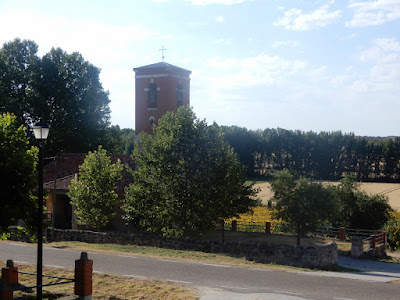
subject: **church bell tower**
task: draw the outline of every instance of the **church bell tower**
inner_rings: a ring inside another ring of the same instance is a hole
[[[135,73],[135,131],[136,135],[143,131],[150,134],[153,134],[153,127],[157,125],[160,118],[168,111],[175,112],[179,106],[190,106],[190,77],[191,71],[180,68],[164,62],[160,62],[153,64],[144,66],[133,69]]]

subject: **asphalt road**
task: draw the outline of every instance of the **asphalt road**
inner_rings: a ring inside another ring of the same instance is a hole
[[[400,299],[400,284],[387,283],[388,279],[380,274],[356,274],[329,272],[312,272],[280,271],[219,265],[203,263],[139,257],[132,256],[89,252],[89,258],[94,260],[94,271],[136,278],[165,280],[180,283],[198,288],[204,300],[221,299],[340,299]],[[18,243],[0,242],[0,260],[13,259],[16,264],[36,264],[36,245]],[[58,248],[44,247],[44,266],[73,269],[75,260],[81,256],[79,251]]]

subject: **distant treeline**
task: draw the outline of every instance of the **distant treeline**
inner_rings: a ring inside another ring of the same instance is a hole
[[[238,154],[241,161],[248,167],[248,177],[270,176],[274,171],[286,168],[295,170],[303,176],[316,179],[329,180],[339,180],[345,175],[355,175],[358,181],[370,181],[399,182],[400,176],[400,138],[396,137],[385,139],[380,138],[358,137],[351,133],[343,133],[339,131],[331,132],[304,132],[299,130],[269,129],[254,131],[235,126],[226,127],[222,126],[226,139]]]

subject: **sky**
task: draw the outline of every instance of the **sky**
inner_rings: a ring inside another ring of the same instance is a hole
[[[307,131],[339,131],[364,136],[400,136],[400,0],[314,0],[279,1],[275,0],[93,0],[46,1],[0,0],[0,45],[17,38],[34,40],[38,45],[41,57],[53,47],[59,47],[69,53],[77,51],[88,61],[101,69],[100,79],[104,89],[109,91],[112,124],[125,128],[135,128],[135,85],[133,68],[162,61],[161,47],[165,48],[165,62],[191,70],[191,104],[198,118],[221,125],[235,125],[249,129],[279,128]]]

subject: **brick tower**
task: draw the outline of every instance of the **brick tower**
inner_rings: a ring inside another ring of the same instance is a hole
[[[151,134],[154,126],[158,124],[158,120],[168,111],[176,112],[179,106],[190,106],[190,77],[191,71],[180,68],[164,62],[160,62],[153,64],[144,66],[133,69],[135,73],[135,129],[136,135],[143,131]]]

